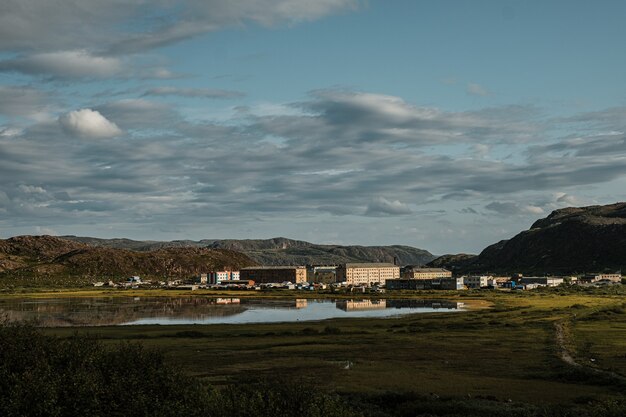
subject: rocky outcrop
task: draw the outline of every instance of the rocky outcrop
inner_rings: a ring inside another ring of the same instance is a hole
[[[553,212],[547,217],[536,221],[529,230],[523,231],[511,239],[501,241],[486,248],[475,258],[456,258],[449,255],[433,261],[431,265],[443,266],[463,273],[474,272],[513,273],[511,272],[561,274],[606,271],[626,270],[626,203],[616,203],[611,205],[561,209]]]

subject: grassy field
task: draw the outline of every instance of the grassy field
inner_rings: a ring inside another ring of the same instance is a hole
[[[626,376],[626,298],[622,303],[606,306],[598,306],[587,315],[575,318],[572,325],[574,337],[573,336],[578,361],[592,367],[609,370]]]
[[[472,300],[477,308],[465,312],[423,314],[383,319],[333,319],[319,322],[239,325],[140,326],[67,329],[46,329],[50,333],[66,337],[77,331],[96,335],[107,342],[136,341],[163,351],[169,361],[190,374],[217,385],[245,382],[257,377],[300,377],[312,384],[346,394],[375,394],[392,391],[445,396],[482,397],[538,404],[563,403],[622,397],[625,387],[619,379],[563,363],[558,356],[554,327],[556,321],[570,323],[567,343],[575,358],[586,365],[626,374],[626,317],[623,290],[569,291],[559,289],[529,292],[507,292],[489,291],[446,294],[463,301]],[[411,297],[433,296],[433,294],[410,293]],[[407,298],[408,293],[395,295]]]

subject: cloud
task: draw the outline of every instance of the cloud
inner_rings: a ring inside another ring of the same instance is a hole
[[[142,79],[159,79],[164,80],[179,79],[188,77],[190,75],[186,74],[173,72],[167,68],[159,67],[144,69],[138,72],[138,76]]]
[[[35,229],[35,234],[38,235],[43,235],[58,236],[59,234],[57,231],[49,227],[41,226],[36,226]]]
[[[245,0],[234,2],[219,0],[211,0],[202,2],[190,0],[180,2],[180,13],[173,15],[170,8],[170,22],[143,33],[130,35],[122,41],[112,45],[110,51],[114,53],[125,53],[142,51],[168,45],[206,33],[215,31],[227,27],[250,22],[266,26],[272,26],[283,23],[293,24],[298,22],[315,20],[326,15],[356,8],[360,2],[356,0],[320,0],[313,2],[306,0]]]
[[[27,86],[0,86],[0,115],[4,115],[12,117],[24,117],[34,119],[40,119],[45,117],[50,110],[49,101],[50,97],[47,93]]]
[[[0,70],[5,72],[14,71],[32,75],[42,75],[47,77],[63,79],[74,78],[88,78],[92,79],[112,77],[121,74],[123,66],[121,60],[115,57],[95,56],[85,50],[73,50],[71,51],[46,52],[0,61]]]
[[[577,132],[575,122],[555,134],[535,107],[508,106],[461,112],[452,112],[413,104],[399,97],[372,93],[322,90],[297,103],[266,105],[263,111],[237,111],[225,122],[187,120],[174,106],[144,98],[115,100],[76,111],[56,110],[52,121],[37,121],[21,127],[16,135],[0,135],[0,188],[3,192],[0,225],[8,218],[12,227],[21,228],[42,224],[63,231],[80,224],[89,232],[96,221],[119,226],[118,233],[158,229],[163,224],[171,224],[184,233],[200,233],[198,224],[220,225],[223,235],[266,227],[269,234],[314,224],[361,236],[378,233],[376,227],[418,227],[426,238],[443,239],[441,232],[462,225],[470,234],[480,232],[476,214],[500,213],[496,216],[480,216],[492,226],[479,243],[487,244],[491,238],[516,233],[531,219],[573,202],[571,195],[583,195],[579,201],[602,200],[595,191],[608,181],[617,189],[626,182],[626,150],[618,134],[599,137],[596,131]],[[93,137],[98,130],[82,116],[90,115],[129,138],[125,140],[73,140],[72,135]],[[433,219],[445,204],[447,225]],[[24,108],[29,109],[46,102],[45,94]],[[509,161],[497,158],[511,152],[517,156]],[[616,131],[603,122],[600,133]],[[144,93],[139,88],[125,95]],[[88,133],[80,133],[77,126],[84,126]],[[366,217],[377,216],[376,223]],[[603,151],[594,153],[594,145]],[[74,124],[68,122],[74,113]]]
[[[73,135],[90,138],[106,138],[120,135],[122,132],[115,123],[109,121],[97,111],[89,109],[82,109],[67,113],[59,118],[59,122],[65,130]]]
[[[566,193],[557,193],[556,196],[556,201],[557,203],[566,204],[570,206],[575,206],[580,204],[580,201],[574,196],[570,195]]]
[[[448,112],[432,107],[422,107],[411,104],[399,97],[372,93],[335,90],[319,90],[312,92],[311,100],[292,104],[301,110],[302,114],[260,118],[256,128],[278,137],[306,139],[310,142],[320,142],[333,138],[335,147],[348,146],[363,146],[368,143],[385,143],[389,145],[422,146],[458,143],[490,142],[503,143],[523,142],[535,140],[542,128],[541,122],[537,121],[533,109],[520,106],[512,106],[501,108],[467,112]]]
[[[470,207],[466,207],[460,210],[460,212],[464,214],[478,214],[478,212],[474,209]]]
[[[477,158],[482,159],[486,158],[489,154],[490,150],[490,146],[485,144],[473,144],[472,147],[473,152],[476,157]]]
[[[10,127],[0,127],[0,137],[10,137],[20,135],[22,132],[22,130],[18,128]]]
[[[492,93],[487,89],[481,85],[476,83],[468,83],[467,86],[466,91],[469,95],[485,97],[491,95]]]
[[[107,103],[96,107],[97,110],[106,117],[116,122],[122,128],[126,130],[136,129],[150,129],[154,130],[163,129],[169,130],[174,127],[182,119],[179,114],[175,111],[167,104],[141,98],[139,99],[123,99]]]
[[[367,215],[404,215],[411,214],[412,212],[408,205],[397,200],[390,201],[383,197],[378,197],[371,202],[367,207],[366,212]]]
[[[495,201],[486,205],[485,208],[491,211],[496,212],[500,214],[507,215],[519,215],[523,214],[526,215],[531,214],[536,215],[543,214],[544,210],[540,207],[535,206],[533,205],[523,204],[515,202],[501,202]]]
[[[174,3],[168,0],[110,0],[105,2],[98,0],[82,0],[77,8],[75,0],[60,0],[45,2],[38,0],[5,0],[0,3],[0,50],[13,52],[20,51],[41,51],[90,49],[97,46],[102,50],[118,53],[135,53],[181,41],[205,33],[249,22],[266,26],[318,19],[326,15],[353,9],[360,3],[355,0],[319,0],[314,2],[306,0],[241,0],[236,2],[221,0],[181,0]]]
[[[244,93],[237,91],[216,89],[196,88],[159,87],[148,89],[144,94],[144,96],[176,96],[194,98],[225,99],[231,99],[245,97]]]

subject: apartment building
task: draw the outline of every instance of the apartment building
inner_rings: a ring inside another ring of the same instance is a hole
[[[495,282],[492,276],[464,276],[463,281],[464,285],[471,289],[477,289],[484,288],[490,286],[495,286]]]
[[[408,267],[404,269],[402,277],[408,279],[427,279],[448,278],[452,278],[452,272],[443,268],[426,268],[412,267]]]
[[[527,286],[528,284],[542,286],[555,287],[564,283],[565,282],[563,277],[522,277],[517,281],[521,284]]]
[[[588,283],[597,282],[603,280],[619,283],[622,279],[621,273],[593,273],[589,273],[581,277],[579,281]]]
[[[204,283],[212,285],[219,284],[223,281],[239,280],[239,271],[213,271],[206,274],[201,275],[200,283]]]
[[[389,263],[348,263],[338,267],[336,272],[337,276],[337,282],[346,282],[347,285],[352,285],[359,286],[363,285],[368,286],[376,284],[384,285],[387,279],[396,279],[400,277],[400,268],[396,265]]]

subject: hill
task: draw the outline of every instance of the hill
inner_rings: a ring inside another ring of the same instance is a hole
[[[555,210],[548,216],[535,222],[529,229],[508,240],[504,240],[487,247],[478,256],[445,255],[433,261],[429,265],[449,268],[459,273],[477,272],[508,273],[514,272],[533,273],[561,274],[606,271],[626,270],[626,202],[602,206],[574,207]]]
[[[86,283],[96,280],[119,279],[134,275],[155,279],[176,278],[185,278],[212,270],[228,268],[237,269],[255,264],[255,262],[243,254],[233,250],[191,247],[177,247],[142,252],[106,247],[98,247],[71,240],[48,236],[20,236],[0,241],[0,282],[16,284],[41,285],[73,285]]]
[[[136,241],[125,239],[98,239],[85,237],[65,236],[62,238],[81,243],[86,243],[97,246],[144,251],[176,247],[205,247],[213,249],[226,249],[243,253],[259,264],[272,265],[340,264],[350,262],[393,262],[394,257],[398,258],[399,264],[404,265],[410,264],[421,265],[433,260],[435,256],[425,250],[407,246],[358,246],[320,245],[307,242],[279,237],[271,239],[257,239],[237,240],[233,239],[217,240],[206,239],[198,241],[183,240],[167,242],[143,241]]]

